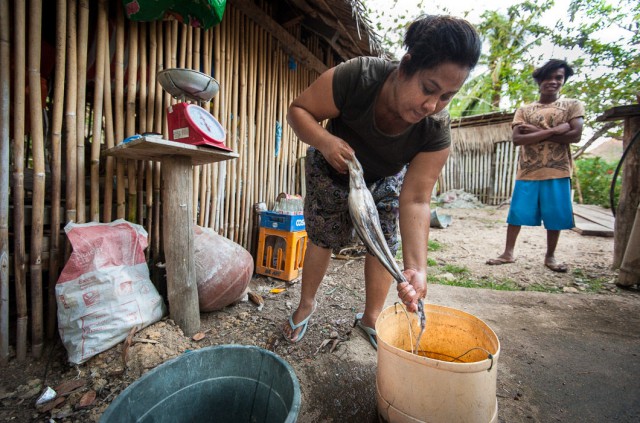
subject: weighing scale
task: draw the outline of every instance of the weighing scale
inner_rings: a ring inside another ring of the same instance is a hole
[[[205,145],[228,151],[233,151],[224,144],[226,133],[221,124],[206,110],[199,105],[208,102],[219,92],[219,83],[209,75],[190,69],[171,68],[160,71],[157,76],[158,81],[165,91],[180,101],[167,108],[167,116],[169,135],[169,140],[195,145]],[[186,103],[187,99],[199,103],[197,104]]]

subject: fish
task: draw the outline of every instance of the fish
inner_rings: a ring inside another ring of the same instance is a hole
[[[348,206],[353,225],[360,238],[370,251],[380,262],[396,281],[397,283],[408,282],[399,267],[388,246],[382,230],[376,205],[372,195],[365,182],[361,165],[354,155],[347,163],[349,171],[349,185]],[[417,338],[415,350],[417,354],[420,339],[426,326],[426,319],[423,300],[419,298],[417,314],[420,322],[421,330]]]

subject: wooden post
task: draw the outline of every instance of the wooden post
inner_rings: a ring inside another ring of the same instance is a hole
[[[9,67],[3,65],[0,69],[0,191],[0,363],[7,364],[9,357],[9,239],[8,235],[9,213],[9,150],[10,142],[9,138],[10,118],[9,112],[10,98]],[[0,0],[0,58],[3,64],[10,63],[9,4],[9,0]]]
[[[170,305],[170,316],[188,337],[200,330],[199,307],[195,274],[195,263],[193,251],[193,230],[176,231],[175,228],[183,226],[183,222],[192,222],[192,198],[193,194],[192,165],[188,158],[178,156],[163,161],[163,177],[164,181],[163,198],[163,223],[164,249],[166,260],[168,301]]]
[[[625,253],[636,215],[636,210],[640,201],[640,140],[636,140],[624,159],[622,170],[622,185],[619,202],[616,208],[614,234],[614,254],[612,268],[616,269],[620,267]],[[623,151],[626,150],[640,130],[640,104],[626,106],[621,106],[606,110],[603,115],[598,117],[597,121],[607,121],[624,119]]]
[[[120,144],[102,154],[138,160],[148,160],[161,161],[164,186],[163,193],[163,244],[166,261],[167,279],[167,286],[170,316],[183,331],[185,335],[190,336],[197,332],[200,327],[199,307],[195,271],[193,222],[192,218],[193,174],[192,169],[193,165],[200,165],[239,157],[236,153],[219,151],[214,149],[202,148],[182,143],[145,137],[125,144]]]

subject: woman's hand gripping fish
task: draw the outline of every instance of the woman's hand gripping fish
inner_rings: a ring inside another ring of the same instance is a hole
[[[347,161],[350,177],[350,188],[348,202],[350,214],[356,231],[371,253],[377,257],[381,263],[398,283],[407,282],[407,281],[390,251],[380,225],[379,217],[374,200],[364,180],[362,167],[355,157]],[[417,314],[420,320],[421,331],[416,341],[415,353],[417,354],[419,342],[426,325],[423,300],[419,298]]]

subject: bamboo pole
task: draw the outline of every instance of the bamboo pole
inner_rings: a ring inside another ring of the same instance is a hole
[[[34,174],[31,241],[30,256],[32,325],[32,355],[36,358],[41,358],[43,347],[43,309],[42,286],[42,257],[45,186],[44,142],[40,77],[41,32],[42,10],[41,0],[33,0],[29,4],[30,27],[28,45],[28,75],[30,108],[35,112],[30,114],[30,130],[32,139],[33,165]]]
[[[165,97],[165,93],[157,80],[157,74],[164,69],[164,38],[163,33],[165,25],[161,22],[158,22],[156,26],[156,39],[157,47],[155,51],[156,55],[156,68],[154,77],[156,81],[155,87],[154,104],[154,132],[159,133],[163,133],[163,125],[166,120],[163,114],[164,111],[163,106],[163,98]]]
[[[147,77],[148,73],[147,62],[147,24],[141,23],[139,26],[139,56],[140,80],[138,117],[138,133],[144,133],[148,131],[146,123],[147,121]],[[137,198],[138,202],[137,209],[138,210],[137,219],[138,224],[143,225],[145,220],[144,211],[144,206],[146,202],[145,192],[145,182],[146,168],[149,163],[141,161],[138,165],[137,186]],[[150,231],[149,226],[146,231]]]
[[[179,32],[179,26],[178,21],[174,20],[171,23],[171,45],[172,47],[170,51],[171,62],[170,67],[174,68],[177,67],[178,40]]]
[[[157,41],[157,36],[156,21],[154,21],[149,24],[148,35],[148,75],[148,92],[146,110],[147,108],[147,113],[146,130],[150,132],[154,131],[155,104],[156,92],[157,57],[156,52],[158,48]]]
[[[213,56],[213,61],[214,75],[218,80],[220,84],[220,91],[224,91],[223,82],[221,79],[222,60],[224,53],[224,49],[222,40],[223,34],[221,27],[224,23],[211,30],[214,55]],[[216,212],[215,201],[217,192],[216,188],[218,169],[218,165],[214,163],[210,165],[210,182],[211,190],[207,223],[208,227],[215,228],[215,220]],[[223,95],[220,92],[213,100],[214,113],[216,113],[219,120],[223,126],[224,122],[220,108],[220,99]],[[215,32],[215,37],[212,36]]]
[[[249,223],[253,214],[251,205],[254,202],[253,189],[250,188],[254,180],[255,158],[255,130],[256,85],[257,63],[259,53],[257,41],[257,25],[253,22],[249,20],[249,62],[248,67],[249,71],[248,84],[248,112],[247,144],[248,148],[247,169],[246,182],[243,186],[244,195],[242,196],[241,213],[241,245],[249,246],[250,241],[248,237]],[[247,204],[249,206],[251,213],[247,213]]]
[[[18,95],[13,95],[13,127],[14,131],[13,150],[13,176],[14,186],[12,191],[14,208],[14,276],[16,295],[17,328],[16,333],[16,354],[18,361],[26,360],[27,348],[28,319],[26,267],[25,227],[24,186],[25,100],[25,95]],[[25,37],[26,19],[26,2],[16,2],[14,13],[14,56],[13,60],[14,72],[13,87],[26,87],[26,67],[25,63],[26,41]],[[1,19],[8,19],[8,14],[2,13]],[[2,30],[10,26],[2,24]],[[20,88],[22,94],[24,94],[24,88]]]
[[[240,63],[240,35],[242,30],[240,14],[237,9],[233,9],[233,16],[234,26],[233,45],[234,49],[233,53],[232,86],[231,113],[233,117],[231,128],[231,144],[233,149],[241,154],[239,150],[238,137],[238,122],[239,114],[238,110],[240,77],[239,73]],[[236,179],[235,177],[238,166],[238,160],[233,160],[228,166],[229,174],[227,178],[226,191],[227,193],[225,205],[225,236],[232,240],[236,241],[235,232],[235,222],[233,218],[235,215],[235,203],[232,196],[235,192]]]
[[[194,223],[199,224],[197,225],[203,226],[204,224],[205,211],[204,208],[204,201],[206,194],[206,184],[207,176],[206,165],[198,166],[200,168],[200,172],[199,179],[201,179],[199,183],[200,188],[198,192],[199,201],[196,203],[200,205],[199,209],[198,219]]]
[[[116,144],[121,144],[124,139],[124,58],[125,44],[124,40],[125,32],[124,16],[122,6],[119,2],[116,6],[117,10],[116,25],[115,73],[115,111],[114,116]],[[116,159],[116,219],[125,218],[126,211],[125,190],[125,174],[126,160],[120,159]]]
[[[161,164],[156,162],[153,166],[153,208],[152,212],[154,225],[150,243],[151,247],[151,255],[154,262],[160,260],[161,248],[160,240],[161,234],[160,209],[161,185]],[[158,133],[163,133],[163,127],[166,121],[162,114],[163,110],[163,98],[165,95],[156,78],[155,100],[154,113],[154,131]],[[157,44],[156,55],[156,74],[164,68],[164,40],[163,33],[165,26],[161,21],[156,26],[156,40]]]
[[[129,50],[127,69],[127,95],[125,125],[125,137],[130,137],[136,133],[135,126],[136,100],[137,77],[138,67],[138,23],[134,21],[129,21],[129,36],[127,37]],[[136,160],[127,160],[128,197],[128,221],[133,222],[137,222],[137,205]]]
[[[9,191],[10,122],[10,70],[9,66],[1,66],[0,71],[0,363],[6,364],[9,359],[9,251]],[[11,55],[9,17],[9,0],[0,0],[0,60],[4,65],[10,62]]]
[[[204,31],[199,28],[193,28],[192,43],[193,53],[192,68],[198,71],[203,71],[202,62],[204,59],[204,72],[210,75],[210,72],[207,72],[206,63],[206,59],[201,58],[203,54],[207,55],[213,52],[209,51],[203,49],[203,36],[205,39],[205,43],[209,38],[208,34],[213,34],[213,29],[206,30]],[[210,70],[210,63],[209,68]]]
[[[49,275],[48,312],[46,335],[48,339],[54,339],[57,319],[55,287],[59,273],[60,221],[61,189],[61,175],[62,171],[61,158],[62,129],[64,106],[66,35],[66,7],[65,0],[57,0],[56,15],[56,55],[54,89],[51,155],[52,153],[52,167],[51,171],[52,179],[51,202],[51,234],[49,262]]]
[[[157,58],[158,44],[157,40],[158,26],[162,27],[154,21],[149,24],[148,35],[149,44],[148,57],[149,57],[148,70],[149,77],[147,103],[147,119],[146,130],[150,132],[156,132],[156,124],[155,114],[156,97],[162,98],[161,92],[156,91],[157,85],[156,79],[158,62]],[[149,237],[149,246],[153,245],[155,234],[155,227],[158,223],[154,218],[153,185],[154,163],[150,160],[146,166],[146,195],[145,200],[147,211],[147,225]],[[153,248],[149,248],[148,253],[148,257],[154,258],[154,252]]]
[[[186,25],[183,29],[186,34],[186,43],[185,41],[187,51],[186,52],[186,60],[185,67],[189,69],[193,69],[193,29],[190,25]]]
[[[178,63],[178,68],[185,68],[187,61],[187,29],[185,24],[178,25],[180,34],[179,39],[180,37],[180,42],[179,51],[175,55],[179,54]]]
[[[85,131],[86,109],[86,82],[87,66],[89,19],[89,0],[80,0],[78,4],[78,23],[77,66],[76,70],[77,74],[77,87],[78,101],[76,106],[77,126],[76,132],[77,166],[77,222],[82,223],[86,221],[85,190]]]
[[[108,47],[110,38],[106,37],[102,41],[105,45],[104,52],[105,58],[104,63],[105,73],[104,77],[105,83],[104,87],[105,91],[104,102],[105,130],[105,140],[107,149],[112,148],[115,144],[113,117],[111,82],[111,67],[110,52]],[[114,158],[107,155],[105,164],[106,168],[104,188],[103,213],[103,222],[112,222],[113,197]]]
[[[67,18],[67,56],[65,77],[67,86],[66,91],[65,123],[66,155],[66,175],[65,194],[66,222],[77,222],[77,196],[76,192],[77,172],[77,158],[76,141],[77,127],[76,123],[77,119],[76,111],[77,99],[77,4],[76,0],[68,0],[67,5],[68,9]],[[71,248],[67,242],[67,257]]]
[[[234,179],[239,187],[234,188],[235,197],[232,200],[235,206],[234,219],[234,230],[235,234],[234,241],[241,244],[240,229],[242,220],[242,198],[246,195],[245,188],[247,181],[248,151],[246,136],[248,118],[247,114],[248,80],[249,64],[248,62],[249,52],[247,28],[251,22],[247,22],[247,18],[239,13],[240,24],[240,28],[245,28],[240,34],[239,52],[240,56],[240,83],[239,90],[240,106],[239,115],[238,150],[240,157],[236,160],[237,164],[236,177]]]
[[[108,37],[107,25],[108,13],[108,5],[107,0],[98,0],[98,7],[96,43],[96,62],[95,67],[96,71],[94,87],[93,108],[94,108],[93,129],[93,134],[91,144],[91,160],[90,169],[91,181],[90,204],[90,220],[94,222],[100,222],[100,178],[99,173],[101,137],[102,131],[103,109],[105,91],[104,90],[105,56],[106,45],[102,40]]]

